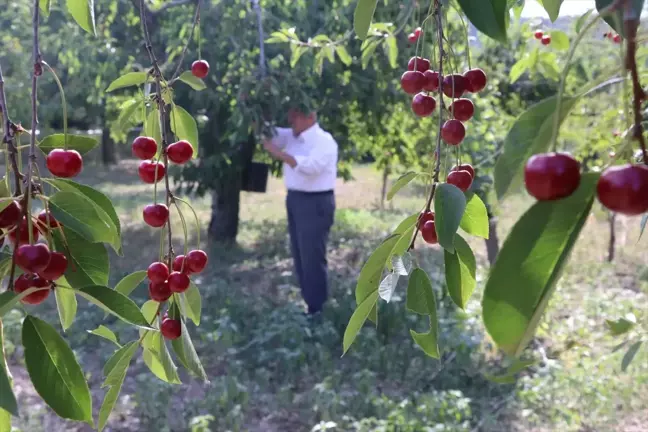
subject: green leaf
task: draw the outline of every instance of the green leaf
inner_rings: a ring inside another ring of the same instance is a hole
[[[416,226],[414,223],[408,230],[403,233],[398,241],[394,246],[392,250],[390,258],[388,262],[388,269],[391,270],[392,268],[391,262],[391,258],[397,256],[399,257],[404,255],[408,251]]]
[[[108,216],[99,214],[104,210],[99,209],[96,204],[81,193],[69,191],[59,191],[50,197],[49,203],[49,207],[54,217],[68,229],[74,231],[86,240],[92,243],[109,243],[118,251],[120,244],[119,237],[119,233],[114,225]]]
[[[638,341],[633,344],[626,352],[622,360],[622,364],[621,368],[624,373],[631,363],[641,347],[643,341]]]
[[[138,346],[138,341],[131,341],[126,344],[122,347],[115,351],[111,357],[107,361],[104,366],[103,371],[104,378],[110,376],[113,372],[120,364],[123,365],[122,359],[127,358],[132,358]]]
[[[131,299],[120,293],[105,286],[97,285],[85,287],[77,290],[79,294],[91,302],[128,323],[146,328],[149,328],[149,324],[137,305]]]
[[[159,112],[156,105],[155,108],[151,110],[147,116],[146,122],[142,130],[141,135],[150,137],[154,138],[157,143],[161,143],[162,141],[161,133],[159,116]],[[159,147],[158,152],[161,150]]]
[[[93,35],[96,35],[95,24],[94,4],[94,0],[67,0],[67,9],[74,19],[84,30]]]
[[[143,270],[138,271],[126,276],[116,285],[115,290],[116,291],[128,297],[147,277],[147,271]]]
[[[31,288],[18,294],[12,291],[6,291],[0,294],[0,318],[8,312],[13,309],[16,304],[25,297],[44,288]]]
[[[344,65],[349,66],[353,63],[353,59],[352,58],[345,47],[342,45],[336,45],[335,49],[337,55],[340,60]]]
[[[99,143],[95,138],[85,136],[68,134],[68,149],[78,151],[82,156],[94,149]],[[38,144],[39,149],[45,154],[49,154],[52,150],[65,148],[65,134],[54,134],[46,137]]]
[[[506,136],[502,151],[495,165],[494,177],[495,189],[498,198],[502,199],[507,193],[518,187],[521,183],[523,169],[526,162],[532,155],[544,152],[549,149],[553,128],[553,120],[556,109],[556,97],[553,96],[534,105],[518,117]],[[564,97],[562,101],[560,119],[562,123],[579,98]]]
[[[400,237],[399,235],[394,235],[387,238],[370,256],[361,270],[355,290],[355,296],[356,304],[359,305],[363,303],[365,299],[374,294],[378,295],[378,289],[383,271],[391,255],[393,249]],[[377,310],[373,309],[368,318],[375,323],[377,320]]]
[[[186,326],[183,319],[181,321],[182,329],[180,338],[171,341],[172,348],[180,362],[193,374],[207,382],[209,380],[197,354]]]
[[[11,422],[10,415],[8,419],[3,419],[3,413],[12,414],[17,417],[19,416],[17,402],[11,384],[10,374],[7,369],[7,365],[5,357],[4,343],[2,325],[0,322],[0,431],[3,431],[3,422],[10,424]]]
[[[141,310],[142,313],[148,323],[151,323],[155,317],[160,305],[157,301],[149,300],[142,305]]]
[[[511,68],[509,72],[509,79],[511,83],[515,83],[529,68],[529,56],[524,56],[514,64]]]
[[[304,46],[296,45],[291,45],[292,49],[291,59],[290,62],[291,68],[294,68],[302,55],[308,51],[308,48]]]
[[[365,40],[373,18],[378,0],[358,0],[354,13],[354,30],[357,36],[361,40]]]
[[[566,262],[591,209],[595,193],[598,174],[583,174],[578,189],[569,197],[556,201],[542,201],[535,204],[525,213],[515,225],[504,243],[486,284],[483,300],[483,316],[485,325],[493,340],[509,355],[519,355],[533,336]]]
[[[98,420],[98,430],[101,431],[104,429],[108,421],[110,415],[116,403],[121,390],[126,374],[125,371],[119,378],[115,385],[111,386],[104,398],[104,400],[100,409]]]
[[[487,210],[485,205],[479,196],[471,192],[466,194],[466,208],[463,216],[460,222],[460,228],[469,234],[488,239],[489,237],[489,220]]]
[[[107,252],[103,244],[89,242],[74,232],[65,227],[63,229],[69,250],[65,248],[65,244],[59,231],[54,229],[53,234],[56,250],[65,250],[69,253],[68,257],[70,262],[64,276],[68,282],[73,288],[77,288],[92,285],[106,285],[108,282],[109,268],[110,266]]]
[[[177,369],[172,360],[160,332],[153,333],[152,339],[155,349],[153,350],[145,350],[143,357],[145,363],[152,373],[162,380],[172,384],[180,384],[181,382],[177,373]]]
[[[635,326],[637,321],[635,315],[630,313],[623,317],[616,320],[606,320],[606,324],[610,331],[614,335],[618,335],[625,334]]]
[[[43,16],[48,17],[49,17],[50,10],[51,6],[51,0],[39,0],[39,7],[41,11]]]
[[[439,359],[440,355],[438,344],[438,324],[436,302],[430,279],[426,273],[421,268],[415,268],[410,275],[407,291],[407,297],[406,304],[408,309],[416,313],[429,316],[430,328],[428,332],[424,333],[420,333],[410,330],[410,333],[415,342],[419,345],[428,356]]]
[[[563,0],[540,0],[540,2],[544,8],[547,12],[551,21],[555,22],[559,15],[560,10]],[[552,38],[552,47],[554,42],[553,37]]]
[[[476,262],[475,257],[469,245],[462,237],[457,234],[454,243],[456,250],[454,255],[444,250],[446,282],[449,294],[455,304],[462,309],[465,309],[466,305],[476,286]]]
[[[11,191],[9,188],[9,184],[7,179],[4,175],[0,181],[0,198],[6,198],[11,196]],[[11,202],[12,201],[3,201],[5,202],[0,202],[0,211],[4,210]],[[2,117],[0,113],[0,115],[0,120]]]
[[[76,296],[73,290],[71,290],[60,287],[54,290],[55,292],[57,308],[61,324],[64,331],[71,327],[76,315],[77,309],[77,301]]]
[[[102,325],[99,325],[96,329],[91,331],[89,330],[88,329],[88,333],[101,337],[110,341],[114,343],[119,347],[121,347],[121,346],[115,333],[108,328]]]
[[[93,425],[92,410],[92,400],[84,374],[75,357],[73,352],[57,332],[47,323],[35,317],[29,315],[23,320],[22,335],[22,341],[24,348],[24,360],[31,380],[37,392],[56,414],[64,418],[86,422]]]
[[[129,72],[113,81],[106,90],[106,92],[110,92],[118,89],[133,86],[138,86],[146,82],[147,78],[147,72]]]
[[[407,185],[417,177],[418,173],[410,171],[399,178],[390,189],[387,195],[387,200],[391,200],[401,189]]]
[[[109,226],[111,231],[115,237],[111,243],[116,248],[116,252],[121,255],[121,224],[116,211],[110,199],[103,193],[89,186],[77,183],[68,179],[47,179],[46,181],[61,191],[70,191],[82,194],[86,198],[93,202],[101,220]]]
[[[102,387],[118,385],[123,381],[123,377],[126,373],[134,355],[139,348],[138,341],[134,341],[122,347],[126,349],[119,350],[119,356],[112,362]]]
[[[376,38],[372,38],[366,46],[362,51],[361,56],[362,70],[366,69],[380,43],[381,39]]]
[[[192,157],[197,158],[199,146],[198,137],[198,128],[195,119],[183,108],[176,105],[172,105],[170,125],[173,132],[179,140],[187,140],[192,146],[194,151]]]
[[[183,314],[193,322],[196,326],[200,325],[202,302],[201,293],[195,283],[191,282],[189,289],[180,295],[181,306],[183,310]]]
[[[139,97],[125,101],[119,108],[119,115],[117,121],[117,129],[124,132],[132,125],[140,122],[143,120],[141,116],[144,109],[143,102]]]
[[[415,226],[420,216],[420,213],[417,213],[409,216],[401,222],[393,232],[392,234],[396,234],[401,235],[405,233],[407,231],[413,226]]]
[[[181,81],[188,85],[195,90],[201,91],[207,88],[203,80],[194,76],[190,71],[184,71],[177,79]]]
[[[505,42],[507,38],[507,22],[509,11],[507,4],[507,0],[457,0],[460,6],[468,18],[478,30],[490,37],[501,42]]]
[[[551,47],[556,50],[565,51],[569,50],[570,43],[569,38],[563,31],[557,30],[550,31],[551,41]]]
[[[359,303],[350,319],[345,331],[343,339],[343,355],[346,353],[354,341],[365,322],[373,312],[379,296],[378,288],[375,291],[371,293],[360,303]]]
[[[509,367],[504,374],[497,376],[489,374],[484,374],[485,378],[493,382],[500,384],[511,384],[515,383],[515,375],[516,375],[523,370],[538,363],[536,360],[522,360],[516,359]]]
[[[454,239],[466,208],[466,198],[463,192],[455,186],[447,183],[442,183],[437,186],[434,198],[435,223],[439,244],[450,253],[454,253]]]
[[[12,432],[11,418],[11,414],[6,411],[2,409],[0,409],[0,432]]]
[[[594,9],[590,9],[578,18],[575,24],[575,31],[578,35],[580,33],[582,29],[586,22],[594,11]]]
[[[615,31],[625,38],[626,36],[624,24],[624,11],[625,7],[618,7],[614,13],[609,13],[602,16],[606,23],[612,27]],[[637,19],[639,19],[643,10],[644,0],[631,0],[628,2],[629,10],[625,12],[631,17],[633,16]],[[596,0],[596,7],[599,13],[603,15],[603,11],[610,6],[614,4],[616,0]]]
[[[396,37],[393,35],[391,35],[384,39],[384,43],[386,47],[387,56],[391,67],[394,69],[398,66],[398,57],[399,51]]]

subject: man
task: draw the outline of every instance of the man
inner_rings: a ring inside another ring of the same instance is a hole
[[[318,125],[316,112],[304,112],[294,109],[289,111],[288,118],[291,128],[276,128],[276,137],[264,140],[264,147],[272,157],[283,162],[283,174],[286,187],[288,191],[286,200],[291,248],[296,272],[302,295],[308,307],[308,315],[312,316],[321,312],[328,295],[328,279],[326,251],[329,232],[334,221],[335,205],[334,189],[337,173],[338,146],[333,137]]]

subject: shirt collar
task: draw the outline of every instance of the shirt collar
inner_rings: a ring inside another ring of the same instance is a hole
[[[298,137],[298,138],[302,138],[306,139],[310,137],[318,131],[320,127],[318,123],[316,122],[310,127],[302,132]]]

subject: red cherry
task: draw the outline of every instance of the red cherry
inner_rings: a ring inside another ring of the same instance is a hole
[[[37,218],[43,228],[55,228],[60,226],[61,224],[54,217],[51,213],[52,212],[46,212],[46,210],[42,210],[38,215]],[[48,223],[48,216],[49,218],[49,226]]]
[[[132,154],[140,159],[152,159],[156,155],[158,147],[156,142],[154,138],[143,136],[139,136],[133,141],[132,148]]]
[[[465,127],[460,121],[455,119],[451,119],[446,121],[443,125],[441,129],[441,136],[443,140],[447,143],[451,145],[457,145],[462,142],[465,136]]]
[[[49,262],[46,268],[38,273],[40,277],[47,280],[54,281],[60,278],[65,272],[67,268],[68,264],[68,260],[65,254],[58,252],[52,252],[50,256]]]
[[[535,39],[540,40],[541,40],[544,34],[543,31],[539,30],[537,30],[534,34]]]
[[[415,34],[417,38],[421,36],[422,32],[422,28],[421,27],[417,27],[414,31],[414,35]]]
[[[166,264],[159,262],[155,262],[150,265],[147,270],[147,274],[148,278],[151,282],[158,283],[163,283],[168,279],[169,275],[169,270]]]
[[[20,238],[19,245],[28,244],[29,242],[29,236],[27,220],[23,218],[19,225],[20,231]],[[36,224],[37,223],[32,223],[32,233],[33,241],[35,242],[39,239],[40,233]],[[9,233],[9,237],[11,242],[15,245],[17,238],[18,226],[14,230]]]
[[[613,39],[614,35],[614,33],[612,32],[608,32],[610,33],[606,33],[605,36],[609,39]]]
[[[423,211],[425,212],[421,212],[421,213],[418,220],[418,226],[420,230],[421,230],[426,222],[430,221],[434,221],[435,217],[435,213],[431,211]]]
[[[30,274],[22,274],[15,280],[14,287],[15,292],[19,294],[31,288],[49,288],[36,291],[28,295],[21,300],[22,303],[27,304],[36,305],[41,303],[48,297],[51,290],[51,285],[50,281],[44,279]]]
[[[171,297],[172,293],[169,286],[168,282],[155,283],[157,282],[149,282],[149,295],[152,300],[159,302],[165,302]]]
[[[425,78],[422,72],[416,71],[407,71],[402,75],[401,80],[401,86],[404,91],[409,94],[415,94],[421,91],[425,82]]]
[[[186,265],[191,273],[199,273],[203,271],[206,266],[208,262],[208,257],[206,253],[202,250],[192,250],[187,254],[186,261]]]
[[[207,61],[203,60],[197,60],[192,63],[191,69],[191,73],[196,77],[201,79],[206,77],[209,71],[209,65]]]
[[[443,92],[447,97],[454,98],[459,98],[465,93],[467,85],[467,81],[462,75],[456,74],[452,74],[444,77],[443,82]]]
[[[421,117],[425,117],[431,115],[434,111],[436,107],[436,102],[435,98],[424,93],[418,93],[413,98],[411,106],[413,111],[417,116]]]
[[[462,121],[466,121],[471,119],[474,114],[474,105],[471,100],[467,99],[456,99],[452,104],[449,109],[453,115],[455,119]]]
[[[75,150],[54,149],[47,155],[46,162],[47,167],[52,174],[59,177],[68,178],[74,177],[82,171],[83,165],[83,160],[80,154]]]
[[[168,318],[163,320],[161,325],[160,330],[164,338],[171,340],[177,339],[181,336],[182,328],[181,321]]]
[[[417,42],[418,38],[418,37],[415,33],[411,33],[408,35],[408,39],[410,43],[414,43]]]
[[[619,34],[615,34],[617,35],[614,35],[613,40],[615,43],[620,44],[622,40],[621,36]]]
[[[8,206],[3,209],[0,213],[0,228],[8,228],[12,227],[16,225],[20,219],[22,214],[22,209],[20,205],[17,201],[11,201]]]
[[[609,168],[604,171],[598,181],[597,188],[597,196],[602,205],[612,211],[631,216],[642,214],[648,211],[648,167],[645,165],[639,165],[625,164],[627,165],[615,166]]]
[[[173,266],[173,271],[179,272],[181,271],[186,274],[191,274],[191,271],[188,264],[187,260],[186,260],[184,255],[179,255],[174,258],[172,268]],[[184,262],[184,266],[183,268],[183,264]]]
[[[524,177],[527,190],[529,194],[541,201],[556,200],[569,196],[577,189],[580,183],[580,163],[568,153],[546,153],[533,156],[527,161],[524,172]]]
[[[424,72],[430,69],[430,61],[427,59],[417,56],[411,58],[408,63],[408,69],[409,71],[413,71],[415,70],[420,72]]]
[[[453,185],[457,187],[464,192],[468,190],[472,184],[473,178],[469,172],[464,170],[459,170],[457,171],[452,171],[448,174],[447,179],[447,183]]]
[[[163,163],[159,162],[150,161],[146,161],[142,161],[139,166],[138,171],[139,176],[142,181],[149,184],[152,184],[156,182],[156,174],[157,176],[157,182],[161,181],[165,177],[166,169]]]
[[[470,164],[460,164],[462,165],[455,166],[450,170],[452,171],[456,171],[463,170],[468,171],[473,179],[474,179],[475,175],[475,171],[472,165]]]
[[[173,162],[177,164],[184,164],[192,158],[193,154],[193,147],[188,141],[184,140],[180,140],[180,141],[170,144],[167,149],[167,154],[169,159]]]
[[[425,83],[424,81],[423,90],[431,92],[437,91],[439,86],[439,73],[435,71],[427,70],[424,73]]]
[[[30,273],[39,273],[46,269],[49,263],[51,256],[49,249],[46,244],[38,243],[40,244],[30,245],[29,244],[20,246],[16,251],[15,258],[16,264],[24,271]]]
[[[466,81],[466,91],[473,93],[478,93],[483,90],[486,86],[487,82],[487,77],[485,73],[482,69],[477,68],[471,69],[465,72],[463,75]]]
[[[171,291],[177,293],[181,293],[185,291],[189,288],[190,284],[190,280],[188,275],[184,273],[174,271],[169,275],[168,282]]]
[[[549,35],[544,35],[541,40],[541,43],[546,46],[547,44],[548,46],[551,42],[551,36]]]
[[[143,218],[146,224],[150,225],[149,226],[158,228],[164,226],[168,220],[169,215],[169,211],[167,206],[163,204],[152,204],[145,207],[143,211]]]
[[[430,244],[434,244],[438,243],[438,240],[434,221],[426,221],[422,228],[421,233],[423,238],[426,243]]]

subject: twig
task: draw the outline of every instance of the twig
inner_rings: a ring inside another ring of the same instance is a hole
[[[193,38],[194,32],[197,25],[200,20],[200,14],[201,0],[197,0],[194,15],[193,21],[189,36],[181,54],[178,64],[174,73],[172,76],[171,82],[175,81],[175,79],[179,76],[182,66],[188,47],[191,42]]]
[[[162,96],[162,73],[160,69],[158,61],[154,53],[150,36],[147,26],[146,21],[144,0],[140,0],[140,17],[147,50],[153,69],[153,74],[156,84],[156,102],[158,106],[162,141],[162,151],[165,169],[166,206],[170,210],[173,197],[170,188],[168,173],[168,158],[167,149],[168,145],[166,121],[166,105]],[[167,221],[168,235],[168,268],[172,269],[173,258],[174,254],[172,240],[172,232],[170,216]]]
[[[4,89],[4,80],[1,65],[0,67],[0,112],[2,113],[4,122],[4,135],[3,142],[7,144],[9,159],[15,179],[15,196],[20,196],[22,193],[21,183],[22,179],[17,160],[17,153],[18,151],[15,142],[15,135],[16,125],[12,122],[8,111],[6,97]]]
[[[260,54],[259,57],[259,71],[262,78],[266,78],[266,70],[265,47],[265,38],[263,25],[262,18],[262,11],[260,5],[259,0],[252,0],[253,5],[257,18],[257,22],[259,41]]]
[[[629,16],[632,12],[632,6],[627,3],[625,5],[624,20],[627,42],[626,60],[625,65],[631,76],[633,88],[633,105],[634,115],[633,138],[638,139],[642,152],[644,164],[648,164],[648,155],[645,138],[643,132],[641,105],[646,96],[640,82],[636,59],[636,48],[637,44],[636,39],[639,20],[637,16]]]

